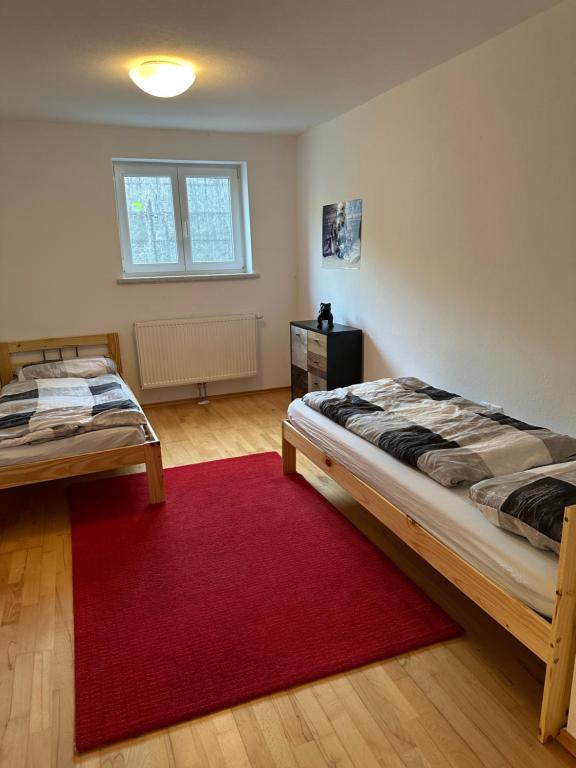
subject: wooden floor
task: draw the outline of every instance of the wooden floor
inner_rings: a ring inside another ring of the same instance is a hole
[[[303,462],[299,469],[330,499],[467,628],[466,637],[279,694],[79,757],[73,750],[74,699],[70,537],[64,482],[0,492],[0,719],[2,724],[0,762],[2,768],[83,766],[109,768],[359,768],[549,768],[576,764],[558,744],[543,746],[535,740],[542,670],[538,662],[441,578],[395,540],[329,480]],[[148,413],[162,440],[165,465],[182,464],[280,448],[280,423],[289,400],[286,392],[213,400],[209,406],[179,405],[151,408]]]

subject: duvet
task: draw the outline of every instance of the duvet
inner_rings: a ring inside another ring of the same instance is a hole
[[[399,460],[417,468],[444,486],[470,485],[484,479],[563,461],[576,457],[576,439],[510,417],[455,394],[432,386],[416,378],[385,379],[330,391],[308,393],[303,399],[306,404],[342,426],[379,447]]]
[[[146,424],[146,417],[128,387],[118,375],[109,374],[90,378],[56,378],[16,381],[8,384],[0,390],[0,447],[17,446],[46,441],[109,427],[139,425]]]

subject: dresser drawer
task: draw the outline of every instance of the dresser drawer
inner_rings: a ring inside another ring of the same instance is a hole
[[[327,388],[327,382],[325,378],[322,378],[312,373],[308,373],[308,392],[317,391],[325,391]]]
[[[308,390],[308,373],[295,365],[292,365],[291,372],[291,377],[292,397],[295,398],[302,397]]]
[[[308,331],[307,338],[307,368],[315,374],[321,376],[327,372],[327,336],[312,331]]]
[[[326,335],[308,330],[307,333],[307,343],[308,351],[318,355],[326,357],[327,343],[327,339]]]
[[[307,338],[308,334],[307,330],[299,327],[291,326],[291,347],[292,365],[297,366],[302,369],[307,369]]]

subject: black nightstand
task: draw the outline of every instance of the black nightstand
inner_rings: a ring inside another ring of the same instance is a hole
[[[291,377],[292,399],[298,398],[310,391],[329,390],[361,382],[363,377],[363,336],[361,330],[336,323],[332,329],[328,329],[325,321],[322,329],[318,329],[316,320],[309,321],[294,321],[290,323],[291,345]]]

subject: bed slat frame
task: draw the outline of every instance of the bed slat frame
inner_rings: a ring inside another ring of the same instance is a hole
[[[147,437],[146,443],[56,458],[43,461],[10,465],[0,468],[0,489],[98,472],[144,463],[146,467],[150,504],[162,503],[165,499],[163,471],[160,442],[148,420],[145,426]],[[0,342],[0,383],[4,385],[11,381],[19,365],[12,360],[13,355],[31,352],[51,352],[58,351],[61,360],[65,350],[74,349],[78,358],[81,347],[104,347],[107,356],[113,359],[121,376],[122,364],[118,332],[111,333],[9,342]]]
[[[284,474],[296,473],[296,459],[298,450],[336,482],[389,529],[547,664],[538,737],[542,743],[555,738],[566,724],[576,649],[576,506],[566,507],[560,552],[554,612],[551,622],[503,589],[456,553],[336,460],[320,449],[289,422],[284,420],[282,428],[282,454]]]

